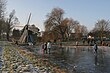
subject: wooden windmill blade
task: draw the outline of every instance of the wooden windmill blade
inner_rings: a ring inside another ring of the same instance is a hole
[[[26,40],[28,44],[28,34],[29,36],[28,31],[28,27],[30,20],[31,16],[31,12],[30,14],[27,22],[27,28],[26,26],[27,34],[27,39]]]

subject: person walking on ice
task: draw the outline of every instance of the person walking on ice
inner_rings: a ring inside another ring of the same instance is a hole
[[[45,42],[44,45],[44,53],[48,54],[47,53],[47,42]]]
[[[42,46],[42,52],[44,55],[44,45],[46,44],[42,43],[41,48]]]
[[[51,42],[49,40],[47,44],[48,53],[50,54],[51,44]]]
[[[96,43],[95,42],[93,49],[94,47],[95,54],[97,54],[98,47]]]

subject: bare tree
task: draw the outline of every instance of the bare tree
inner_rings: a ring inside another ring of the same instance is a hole
[[[65,18],[63,16],[64,15],[64,12],[63,9],[60,8],[54,8],[52,11],[52,12],[47,15],[47,19],[44,24],[45,24],[45,31],[51,31],[58,34],[58,36],[60,36],[60,38],[62,38],[63,41],[66,40],[67,38],[69,38],[69,35],[72,31],[74,29],[74,26],[75,24],[79,23],[76,21],[73,20],[72,18]],[[58,38],[59,38],[59,37]]]
[[[83,35],[87,35],[88,33],[87,27],[83,25],[81,25],[81,32]]]
[[[99,37],[102,39],[104,36],[105,31],[106,32],[110,32],[110,21],[108,20],[101,19],[103,20],[98,20],[95,25],[94,31],[98,31],[99,33]]]
[[[60,8],[54,8],[52,11],[52,12],[47,15],[47,19],[44,24],[45,24],[45,30],[48,31],[53,30],[54,29],[57,33],[61,34],[63,41],[64,39],[64,30],[61,28],[65,27],[61,24],[65,21],[63,17],[64,11]]]
[[[60,25],[62,20],[63,20],[63,16],[64,12],[61,8],[54,8],[51,13],[48,13],[47,18],[47,19],[44,24],[45,24],[45,30],[48,31],[53,29],[53,27]]]
[[[0,0],[0,19],[4,18],[6,7],[6,5],[7,1],[5,0]]]
[[[14,25],[17,25],[15,24],[19,23],[18,19],[15,15],[15,10],[13,10],[9,15],[9,17],[6,22],[6,28],[7,40],[9,40],[9,35],[11,30],[13,29]]]
[[[88,31],[86,26],[82,25],[79,23],[77,23],[74,28],[75,38],[80,38],[81,40],[81,37],[88,34]]]
[[[5,25],[3,25],[5,21],[4,18],[5,16],[6,4],[7,1],[5,0],[0,0],[0,39],[1,37],[2,32],[3,30],[3,26]]]
[[[77,33],[81,33],[81,26],[82,25],[78,24],[76,26],[75,24],[74,32]]]
[[[75,30],[75,26],[79,24],[79,22],[75,20],[74,20],[71,18],[70,17],[67,27],[67,34],[69,39],[70,34]]]

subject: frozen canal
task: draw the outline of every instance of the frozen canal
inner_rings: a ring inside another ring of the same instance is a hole
[[[92,47],[88,46],[79,46],[77,47],[69,46],[67,47],[60,48],[56,47],[52,48],[51,53],[52,54],[42,54],[41,50],[38,51],[38,52],[42,57],[43,58],[48,58],[52,63],[56,63],[62,68],[66,68],[68,71],[68,73],[110,73],[110,47],[100,46],[98,50],[98,54],[96,55],[95,55],[93,50]]]

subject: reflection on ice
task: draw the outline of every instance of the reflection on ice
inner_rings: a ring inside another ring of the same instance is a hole
[[[105,65],[106,60],[105,58],[108,57],[107,59],[110,60],[110,55],[108,52],[106,52],[104,53],[102,49],[104,48],[102,47],[100,47],[99,51],[98,49],[98,53],[99,54],[95,55],[94,54],[92,47],[88,46],[80,46],[74,47],[76,46],[72,47],[74,46],[60,47],[61,48],[54,46],[56,47],[52,47],[55,48],[51,50],[51,53],[48,58],[54,63],[58,63],[56,64],[60,65],[61,68],[65,68],[69,70],[68,71],[69,73],[73,73],[73,71],[77,72],[78,73],[82,72],[89,73],[102,73],[100,72],[101,68],[103,73],[104,72],[109,73],[108,70],[110,68],[110,63],[109,62],[107,63],[109,64]],[[104,67],[109,67],[109,68],[105,69],[107,70],[102,70],[104,69]],[[110,48],[106,48],[106,50],[110,50]],[[107,54],[109,54],[109,56],[104,56]],[[103,67],[101,66],[105,66]]]

